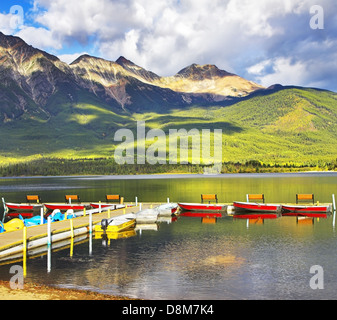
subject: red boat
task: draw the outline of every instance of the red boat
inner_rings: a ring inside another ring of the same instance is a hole
[[[292,213],[297,213],[302,214],[307,216],[308,213],[321,213],[326,214],[332,211],[332,209],[330,205],[320,206],[311,206],[291,205],[282,205],[282,212],[283,214]]]
[[[188,203],[178,203],[178,205],[182,210],[183,211],[190,211],[205,212],[224,211],[226,208],[226,206],[217,204],[206,204]]]
[[[9,210],[18,211],[30,211],[37,210],[43,207],[43,205],[41,204],[27,204],[9,203],[5,203],[5,205]]]
[[[274,213],[280,213],[281,211],[281,205],[275,204],[254,203],[247,202],[234,202],[233,205],[235,209],[235,213],[245,212],[249,212]]]
[[[112,210],[115,210],[117,206],[117,205],[106,203],[90,203],[90,206],[95,209],[98,209],[100,206],[103,210],[103,208],[107,208],[110,207],[114,209]]]
[[[52,211],[56,209],[58,209],[62,211],[71,209],[76,210],[83,210],[88,206],[86,206],[82,204],[45,204],[45,206],[48,210]]]

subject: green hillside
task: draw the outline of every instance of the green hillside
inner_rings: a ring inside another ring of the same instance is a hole
[[[337,156],[337,94],[332,92],[312,89],[296,88],[285,88],[274,93],[258,95],[256,92],[253,97],[242,100],[230,106],[194,107],[183,109],[171,110],[165,113],[120,114],[99,102],[80,93],[77,104],[62,103],[62,99],[54,102],[53,108],[48,110],[55,113],[48,118],[43,112],[26,116],[15,121],[6,122],[0,126],[1,139],[0,144],[1,155],[0,164],[5,167],[10,163],[19,163],[47,158],[56,159],[78,159],[109,158],[113,157],[115,148],[114,135],[119,128],[128,128],[136,132],[136,121],[146,121],[147,130],[154,128],[163,129],[167,135],[170,129],[198,129],[223,130],[223,162],[244,163],[254,160],[266,165],[282,165],[309,166],[325,168],[326,164],[335,163]]]

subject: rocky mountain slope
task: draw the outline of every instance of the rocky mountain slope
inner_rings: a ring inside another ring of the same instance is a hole
[[[184,107],[196,104],[206,105],[216,102],[229,102],[235,97],[244,96],[263,87],[222,70],[212,65],[201,66],[194,64],[182,70],[172,77],[161,77],[152,72],[140,67],[122,56],[115,62],[86,55],[80,57],[69,65],[61,61],[56,57],[26,44],[21,38],[0,34],[0,97],[2,101],[0,108],[0,120],[6,121],[30,114],[36,114],[43,117],[48,117],[58,112],[59,107],[54,103],[63,104],[77,103],[83,99],[95,100],[116,111],[131,113],[135,112],[152,111],[160,112],[171,108]]]

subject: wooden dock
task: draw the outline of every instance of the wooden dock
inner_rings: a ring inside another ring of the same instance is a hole
[[[89,233],[90,231],[90,215],[88,210],[85,216],[83,216],[67,220],[55,222],[51,223],[51,233],[52,243],[65,240],[70,238]],[[11,256],[19,254],[24,252],[24,229],[8,232],[0,233],[0,260]],[[34,249],[37,247],[47,245],[48,231],[48,224],[35,226],[26,228],[27,235],[26,236],[26,250]],[[124,208],[115,210],[109,212],[108,209],[102,208],[99,214],[99,209],[95,209],[97,213],[92,214],[92,225],[98,224],[104,219],[120,216],[124,214],[134,213],[138,213],[139,209],[139,206],[128,206]],[[142,210],[154,207],[156,204],[142,204]]]

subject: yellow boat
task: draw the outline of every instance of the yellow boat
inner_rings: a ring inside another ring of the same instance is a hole
[[[24,221],[20,219],[16,218],[11,220],[6,223],[3,224],[3,225],[5,232],[9,232],[23,229],[24,227]]]
[[[113,219],[105,220],[107,219],[102,220],[101,224],[95,225],[94,227],[94,231],[97,232],[121,232],[132,228],[135,227],[136,223],[136,218],[132,219],[114,218]]]
[[[130,229],[125,231],[119,232],[107,232],[106,235],[108,240],[115,240],[129,238],[135,236],[136,236],[137,233],[136,233],[135,229]],[[103,233],[101,232],[95,232],[95,239],[102,239]]]

